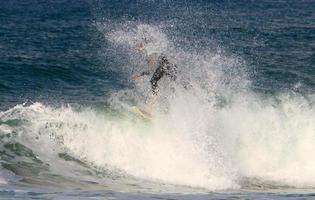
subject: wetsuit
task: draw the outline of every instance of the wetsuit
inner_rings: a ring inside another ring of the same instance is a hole
[[[166,56],[164,55],[160,55],[157,61],[158,68],[157,66],[157,68],[154,72],[150,80],[152,91],[154,95],[157,95],[158,90],[158,86],[157,82],[165,75],[171,78],[171,80],[175,81],[176,79],[177,66],[169,62]],[[150,73],[150,71],[144,71],[146,72],[142,72],[141,75],[149,75]]]

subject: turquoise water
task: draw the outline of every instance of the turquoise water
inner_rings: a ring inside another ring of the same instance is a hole
[[[110,1],[95,0],[21,1],[0,1],[0,198],[5,199],[264,199],[314,199],[315,175],[315,163],[310,155],[315,149],[315,92],[315,1],[174,1]],[[129,77],[132,73],[145,71],[148,67],[142,54],[135,50],[136,43],[146,41],[146,52],[166,54],[170,60],[178,66],[178,80],[172,83],[166,78],[161,79],[159,97],[151,108],[152,120],[147,120],[129,111],[132,106],[146,108],[150,95],[149,76],[132,82]]]

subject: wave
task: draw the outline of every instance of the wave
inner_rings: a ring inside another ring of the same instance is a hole
[[[120,69],[126,72],[139,71],[146,67],[132,49],[134,39],[141,40],[144,32],[153,36],[151,45],[145,47],[161,47],[168,57],[180,67],[178,74],[179,80],[175,83],[165,80],[161,83],[160,98],[152,112],[153,116],[152,120],[146,121],[129,112],[128,107],[135,105],[141,107],[145,106],[145,100],[150,91],[147,77],[135,83],[133,88],[113,93],[103,106],[66,105],[58,108],[38,102],[30,105],[19,105],[0,113],[0,130],[3,152],[2,159],[3,167],[24,177],[38,176],[44,172],[58,174],[65,176],[85,178],[97,177],[95,171],[87,175],[86,169],[102,170],[114,180],[118,177],[131,176],[137,179],[184,186],[205,188],[210,190],[253,187],[258,184],[273,187],[281,186],[288,187],[315,187],[315,163],[306,152],[312,152],[315,147],[314,137],[315,121],[314,96],[288,92],[268,97],[251,91],[246,65],[241,59],[235,56],[227,56],[223,51],[213,52],[209,51],[195,52],[177,48],[168,38],[161,27],[141,24],[134,28],[120,29],[105,33],[105,37],[116,46],[123,46],[122,51],[131,59]],[[31,162],[33,164],[23,171],[19,170],[18,162],[12,163],[14,159],[24,159],[24,166]],[[64,162],[70,161],[76,164],[66,166]]]
[[[69,152],[80,163],[112,171],[120,170],[135,177],[148,180],[195,187],[203,187],[209,189],[223,189],[243,187],[247,185],[245,179],[259,180],[263,183],[270,181],[275,185],[285,185],[289,187],[314,187],[314,161],[304,152],[311,152],[314,147],[314,120],[315,110],[308,100],[301,97],[290,97],[285,95],[277,98],[278,101],[267,100],[263,101],[253,97],[234,99],[232,103],[214,110],[210,113],[191,105],[203,107],[191,101],[181,105],[177,104],[169,114],[158,115],[149,124],[128,115],[111,114],[88,108],[78,111],[72,107],[54,108],[37,103],[27,106],[19,105],[1,114],[1,137],[6,150],[17,151],[13,154],[25,156],[34,163],[36,168],[48,167],[42,163],[49,163],[49,167],[58,174],[61,166],[56,165],[62,157],[60,152]],[[6,160],[2,153],[2,162]],[[22,146],[11,141],[18,141]],[[23,146],[33,150],[27,150]]]
[[[274,186],[283,185],[290,187],[314,187],[314,162],[306,152],[311,152],[314,148],[314,120],[315,110],[309,101],[301,97],[289,97],[285,95],[277,98],[278,101],[267,100],[263,101],[254,97],[240,98],[223,107],[217,108],[210,112],[205,112],[201,105],[193,101],[188,104],[183,101],[174,106],[168,114],[157,115],[149,124],[140,119],[133,118],[128,115],[115,114],[87,108],[78,111],[70,106],[61,108],[54,108],[38,103],[27,106],[19,105],[7,111],[1,113],[1,138],[4,149],[12,151],[11,155],[26,156],[36,170],[41,170],[48,167],[58,174],[63,166],[58,166],[58,161],[65,157],[59,152],[68,152],[77,161],[76,165],[82,164],[95,167],[114,172],[118,170],[138,178],[154,181],[211,189],[223,189],[245,187],[249,185],[245,180],[260,180],[263,184],[270,181]],[[2,162],[8,162],[12,159],[8,156],[6,161],[2,152]],[[62,172],[67,174],[73,170],[72,166]],[[31,176],[35,172],[27,171],[23,176]],[[17,172],[12,167],[7,169]],[[48,166],[42,163],[49,163]]]

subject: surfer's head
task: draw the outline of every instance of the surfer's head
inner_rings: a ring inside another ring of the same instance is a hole
[[[145,47],[143,42],[140,42],[136,44],[135,47],[136,50],[143,51],[145,50]]]

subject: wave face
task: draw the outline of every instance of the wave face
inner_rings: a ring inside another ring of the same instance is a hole
[[[220,2],[190,1],[181,2],[173,1],[81,1],[71,2],[76,6],[69,8],[69,2],[61,1],[38,5],[31,1],[25,4],[13,1],[0,7],[4,12],[2,18],[16,28],[8,29],[6,25],[0,25],[0,32],[7,36],[0,38],[0,110],[0,178],[1,194],[18,197],[29,191],[28,195],[48,195],[61,190],[61,198],[71,197],[74,190],[84,191],[109,190],[104,193],[91,193],[96,196],[109,197],[112,191],[117,195],[139,193],[202,193],[210,191],[233,191],[254,190],[273,191],[312,190],[315,186],[315,163],[308,153],[315,150],[314,63],[313,47],[314,29],[313,2],[286,4],[282,2],[264,2],[255,4],[241,1],[234,3],[227,1]],[[155,99],[151,97],[150,75],[134,81],[128,80],[131,74],[148,70],[145,55],[135,49],[141,41],[145,44],[144,49],[149,54],[163,54],[178,67],[176,82],[164,77],[159,81],[159,95]],[[149,110],[152,116],[149,120],[131,111],[133,106]],[[15,22],[20,19],[30,23],[31,27]],[[10,12],[15,13],[15,18],[9,18]],[[18,14],[25,9],[30,12]],[[31,35],[26,38],[21,32]],[[208,197],[196,196],[201,199]]]

